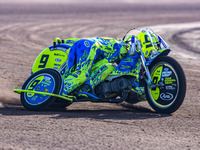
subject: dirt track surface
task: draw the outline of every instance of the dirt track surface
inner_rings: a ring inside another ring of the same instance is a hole
[[[200,59],[199,61],[200,49],[199,44],[200,38],[199,34],[200,18],[199,19],[200,9],[198,1],[192,0],[193,3],[169,5],[163,5],[157,4],[157,6],[140,4],[84,4],[80,5],[76,4],[56,4],[52,5],[38,4],[0,4],[0,84],[0,149],[127,149],[199,149],[200,145],[200,85]],[[10,104],[20,104],[19,95],[12,93],[12,88],[20,88],[26,78],[30,75],[31,67],[36,57],[42,50],[50,45],[55,37],[65,38],[72,37],[79,37],[108,36],[116,38],[120,38],[130,27],[150,26],[164,37],[170,44],[174,51],[169,55],[178,60],[185,72],[187,80],[187,92],[185,100],[183,104],[178,111],[170,115],[160,114],[155,113],[146,102],[135,105],[124,104],[120,105],[112,104],[74,103],[67,110],[51,111],[47,110],[38,112],[25,110],[22,106]]]

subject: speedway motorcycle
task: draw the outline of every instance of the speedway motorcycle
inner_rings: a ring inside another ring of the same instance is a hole
[[[87,101],[99,103],[98,102],[116,103],[125,102],[133,104],[143,101],[147,101],[156,112],[163,113],[173,113],[179,108],[184,100],[186,89],[186,79],[183,70],[177,61],[167,55],[171,51],[169,46],[162,38],[162,37],[154,33],[152,29],[149,28],[139,31],[137,35],[131,35],[127,37],[129,30],[121,40],[121,44],[126,46],[128,45],[131,47],[127,54],[120,62],[115,69],[110,73],[106,79],[96,86],[92,93],[90,92],[82,92],[88,95],[88,98],[78,98],[75,93],[71,93],[67,96],[63,96],[62,93],[64,85],[64,73],[70,47],[75,43],[71,39],[62,40],[58,38],[54,40],[53,45],[43,50],[38,56],[33,64],[31,76],[25,81],[21,89],[15,89],[12,91],[19,93],[21,96],[21,102],[24,107],[29,110],[41,110],[48,107],[57,108],[64,108],[75,102],[83,102]]]

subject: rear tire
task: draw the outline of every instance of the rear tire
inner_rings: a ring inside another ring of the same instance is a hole
[[[44,91],[47,92],[55,94],[59,94],[62,84],[62,80],[61,76],[56,70],[52,69],[44,69],[39,71],[38,71],[30,76],[25,82],[22,87],[22,89],[29,90],[44,92]],[[21,95],[21,102],[24,107],[28,110],[40,110],[44,109],[52,104],[53,104],[56,99],[56,97],[48,96],[49,95],[33,94],[25,92],[22,92]]]
[[[185,75],[182,68],[178,62],[172,58],[168,56],[161,56],[152,62],[152,63],[149,68],[150,73],[154,84],[158,84],[159,82],[163,82],[164,86],[154,88],[150,89],[146,84],[145,87],[146,97],[150,105],[156,112],[163,113],[167,113],[167,114],[175,112],[181,105],[183,103],[186,92],[186,80]]]

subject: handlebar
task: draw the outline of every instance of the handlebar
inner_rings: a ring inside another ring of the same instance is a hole
[[[53,45],[55,49],[56,47],[57,42],[60,44],[64,42],[59,38],[55,38],[53,42]]]

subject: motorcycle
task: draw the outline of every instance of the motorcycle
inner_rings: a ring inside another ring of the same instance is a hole
[[[147,101],[154,110],[159,113],[174,113],[181,105],[183,103],[186,91],[186,79],[183,70],[178,62],[174,59],[168,56],[167,56],[171,50],[169,45],[159,35],[155,34],[153,30],[149,28],[139,31],[137,35],[131,35],[127,37],[129,30],[121,40],[121,44],[127,46],[131,47],[127,54],[120,62],[115,69],[110,73],[106,79],[96,86],[92,93],[90,92],[81,92],[89,96],[86,98],[80,98],[73,92],[66,96],[62,95],[64,84],[64,74],[69,51],[70,47],[74,44],[74,41],[69,39],[63,40],[58,38],[54,39],[53,45],[45,49],[39,54],[34,63],[32,69],[32,74],[24,83],[21,89],[15,89],[12,91],[19,93],[22,105],[29,110],[41,110],[48,107],[55,108],[64,108],[75,102],[86,102],[84,101],[96,102],[118,103],[125,102],[133,104],[143,101]]]

